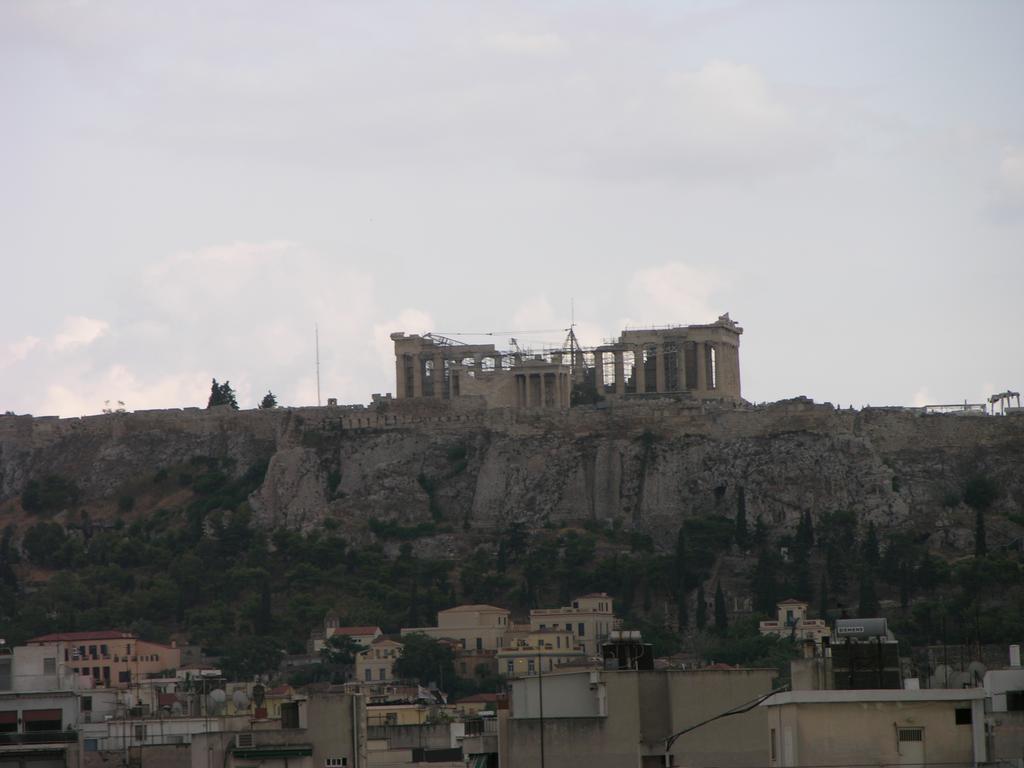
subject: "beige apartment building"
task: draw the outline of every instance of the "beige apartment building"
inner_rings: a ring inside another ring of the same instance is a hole
[[[534,609],[530,611],[530,628],[534,630],[563,629],[572,634],[575,645],[588,656],[595,656],[600,654],[602,642],[606,641],[610,632],[616,628],[613,612],[613,602],[611,597],[605,593],[592,593],[575,599],[570,606],[546,609]]]
[[[77,675],[91,678],[93,686],[121,688],[129,687],[134,681],[153,676],[165,671],[177,669],[180,664],[180,651],[174,644],[168,645],[141,640],[133,633],[114,630],[48,634],[28,640],[27,646],[47,646],[53,648],[55,662]]]
[[[831,639],[831,630],[825,620],[807,618],[808,602],[793,599],[788,599],[777,603],[777,618],[773,620],[764,620],[759,623],[759,632],[763,635],[774,635],[785,638],[791,638],[798,641],[812,641],[819,646]]]
[[[986,761],[984,690],[978,688],[921,690],[899,689],[839,690],[805,690],[779,693],[765,701],[759,708],[767,712],[766,735],[771,768],[797,768],[801,766],[842,765],[902,765],[919,767],[925,765],[979,765]]]
[[[378,638],[372,642],[370,646],[356,655],[355,664],[355,679],[359,682],[389,682],[396,679],[394,670],[396,661],[401,655],[403,647],[401,643],[385,638]]]
[[[510,630],[510,612],[506,609],[488,605],[477,604],[458,606],[437,612],[437,627],[401,628],[402,636],[414,633],[421,633],[437,639],[450,639],[460,642],[465,650],[488,650],[497,651],[502,648],[505,636]]]
[[[770,692],[777,671],[753,669],[711,669],[703,670],[610,670],[555,671],[550,675],[521,677],[512,681],[509,718],[499,718],[500,765],[506,768],[534,768],[541,764],[542,748],[546,765],[585,765],[590,768],[686,766],[693,768],[757,768],[768,765],[769,749],[766,736],[769,718],[766,710],[756,707],[747,712],[712,722],[669,743],[665,743],[676,733]]]
[[[536,674],[538,670],[543,673],[547,673],[564,664],[586,659],[586,654],[578,648],[573,633],[565,629],[533,629],[524,631],[515,631],[506,636],[506,646],[496,653],[498,673],[510,678]]]

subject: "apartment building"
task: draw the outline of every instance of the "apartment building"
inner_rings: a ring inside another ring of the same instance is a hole
[[[801,690],[779,693],[766,700],[759,708],[767,712],[767,733],[771,768],[831,765],[979,765],[986,761],[985,714],[985,690],[978,688],[921,690],[905,689]]]
[[[499,673],[508,677],[517,677],[549,672],[557,667],[567,663],[586,659],[586,654],[579,647],[572,632],[566,629],[539,629],[513,632],[506,637],[506,646],[497,652],[496,656]]]
[[[95,686],[119,688],[127,688],[140,679],[156,675],[163,671],[176,669],[180,664],[180,651],[174,644],[168,645],[142,640],[133,633],[114,630],[81,632],[53,633],[28,640],[27,647],[43,647],[51,649],[53,662],[73,671],[78,676],[91,678]]]
[[[808,602],[794,599],[788,599],[777,603],[777,618],[773,620],[764,620],[759,623],[759,630],[762,635],[774,635],[785,638],[791,638],[798,641],[812,641],[819,646],[831,640],[831,631],[825,620],[807,618]]]
[[[570,606],[547,609],[534,609],[530,611],[530,628],[534,630],[563,629],[571,633],[575,645],[588,656],[600,655],[601,643],[606,641],[611,631],[616,628],[613,612],[613,600],[607,593],[592,593],[575,598]]]
[[[462,643],[462,647],[467,650],[490,650],[497,651],[502,648],[505,636],[510,630],[510,613],[507,609],[481,604],[458,606],[437,612],[437,627],[401,628],[402,636],[415,633],[421,633],[436,639],[451,639]]]
[[[395,665],[402,652],[403,645],[396,641],[385,638],[378,638],[367,648],[356,655],[355,664],[355,680],[361,682],[390,682],[396,680]]]

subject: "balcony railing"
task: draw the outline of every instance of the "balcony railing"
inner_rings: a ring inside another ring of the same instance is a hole
[[[32,745],[54,743],[72,743],[77,741],[78,735],[76,731],[69,730],[61,731],[41,731],[22,733],[0,733],[0,746],[25,745]]]

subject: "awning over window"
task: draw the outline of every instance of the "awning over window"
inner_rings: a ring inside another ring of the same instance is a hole
[[[17,711],[11,710],[13,711],[0,711],[0,724],[8,724],[17,722]]]
[[[51,721],[62,721],[62,709],[39,709],[37,710],[24,710],[22,714],[22,720],[25,722]]]

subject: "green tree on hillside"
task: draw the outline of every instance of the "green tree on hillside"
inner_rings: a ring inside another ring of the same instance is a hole
[[[40,480],[30,480],[23,489],[21,503],[22,507],[26,512],[37,513],[57,512],[73,506],[78,503],[81,496],[80,490],[71,480],[55,475],[48,475]]]
[[[683,631],[688,625],[688,608],[686,596],[686,558],[687,546],[684,526],[679,527],[672,565],[672,590],[676,600],[678,628]]]
[[[235,393],[231,386],[229,380],[220,385],[215,378],[212,379],[211,390],[207,406],[209,408],[222,405],[228,405],[235,410],[239,409]]]
[[[276,396],[269,389],[267,393],[262,399],[258,406],[259,409],[271,409],[277,407],[278,403]]]
[[[354,663],[356,654],[361,650],[360,646],[350,635],[333,635],[326,640],[320,653],[323,663],[331,665],[350,665]]]
[[[744,550],[749,546],[750,540],[750,533],[748,527],[746,513],[745,490],[742,486],[737,488],[737,494],[736,498],[737,508],[735,520],[735,527],[734,536],[736,544],[739,549]]]
[[[395,664],[395,674],[402,679],[416,680],[423,685],[435,684],[443,690],[454,684],[455,674],[453,653],[450,647],[422,633],[414,633],[402,637],[403,649]]]

